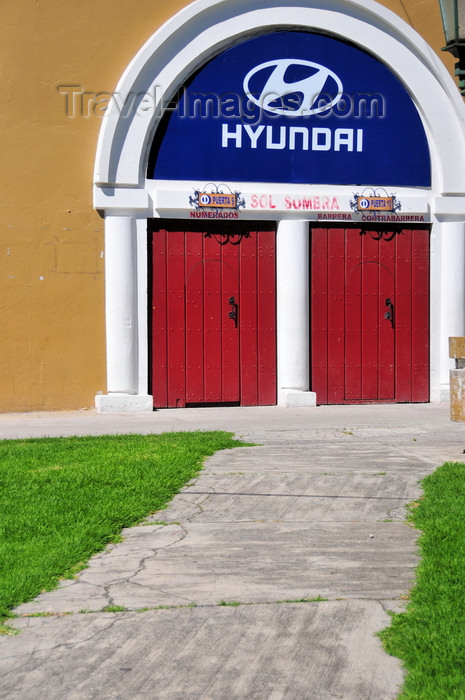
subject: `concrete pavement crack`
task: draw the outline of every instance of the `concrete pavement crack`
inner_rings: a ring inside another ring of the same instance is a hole
[[[176,540],[160,546],[148,546],[147,549],[150,549],[156,554],[157,551],[170,547],[184,540],[187,535],[187,531],[185,527],[184,527],[182,523],[177,522],[176,524],[179,529],[180,527],[181,533],[180,537],[176,539]],[[144,558],[145,559],[150,558],[150,555]],[[162,527],[168,527],[167,525]]]
[[[177,596],[182,603],[177,604],[169,603],[137,608],[120,606],[124,609],[117,611],[106,611],[101,609],[89,610],[84,610],[77,613],[72,612],[66,613],[50,613],[45,617],[48,619],[57,617],[102,614],[110,614],[118,616],[125,613],[140,614],[160,610],[177,610],[181,608],[208,608],[254,606],[307,604],[311,603],[319,604],[339,602],[372,601],[378,603],[386,614],[393,610],[389,607],[389,602],[396,603],[404,603],[408,601],[402,597],[378,599],[366,596],[359,598],[352,598],[332,596],[331,597],[309,596],[304,595],[296,599],[260,600],[256,601],[250,600],[239,601],[235,600],[224,600],[213,603],[197,603],[181,596]],[[32,618],[38,617],[32,614],[23,616],[19,619],[28,620],[25,629],[29,628]],[[161,595],[166,595],[165,591],[161,588],[155,588]],[[78,644],[87,641],[87,639],[75,643]],[[144,587],[143,585],[135,583],[136,586]]]
[[[204,513],[204,506],[213,494],[213,491],[207,493],[204,498],[198,501],[192,503],[184,500],[185,499],[178,499],[184,501],[185,504],[189,503],[190,506],[194,506],[197,510],[197,512],[191,514],[183,519],[187,522],[191,522],[198,516]],[[196,496],[196,492],[191,492],[195,494]]]
[[[188,598],[179,595],[172,592],[168,592],[162,588],[155,585],[149,585],[140,583],[136,581],[128,581],[126,582],[131,583],[132,586],[136,586],[142,589],[149,590],[157,593],[163,596],[178,599],[184,603],[191,603],[195,602]],[[112,596],[113,606],[119,604],[115,602]],[[108,595],[111,595],[110,591]]]
[[[388,615],[393,612],[392,609],[387,606],[383,600],[376,599],[376,603],[377,601],[381,607],[386,614]],[[408,601],[401,598],[396,598],[394,599],[390,599],[394,602],[400,603],[401,602],[406,604],[407,602]]]
[[[87,637],[67,643],[65,642],[61,642],[50,648],[44,649],[36,649],[25,654],[24,664],[31,662],[36,662],[37,657],[40,664],[42,657],[47,656],[48,659],[51,654],[55,653],[61,649],[73,648],[92,641],[96,637],[103,631],[108,631],[117,623],[118,619],[115,612],[115,618],[108,621],[110,623],[101,627]],[[18,671],[15,669],[10,672],[6,672],[1,676],[4,683],[10,673],[16,675]],[[26,628],[27,630],[30,626],[29,620]],[[15,651],[13,658],[17,658],[17,654]],[[11,657],[6,656],[2,659],[7,659]]]

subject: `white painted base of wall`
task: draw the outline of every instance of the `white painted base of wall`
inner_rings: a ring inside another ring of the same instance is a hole
[[[450,384],[443,384],[441,387],[439,402],[449,402],[450,400]],[[432,398],[430,402],[434,402]]]
[[[281,389],[278,394],[278,405],[282,407],[316,407],[316,393],[311,391],[306,391],[295,389]]]
[[[96,409],[98,413],[116,413],[139,412],[153,412],[153,397],[149,395],[134,395],[115,393],[110,394],[102,395],[103,394],[96,395],[95,400]]]
[[[112,393],[110,394],[99,394],[95,396],[95,404],[97,412],[109,414],[116,413],[141,412],[153,412],[153,397],[150,395],[132,395],[120,393]],[[284,389],[279,391],[278,405],[282,407],[316,407],[316,392],[305,391],[294,389]]]

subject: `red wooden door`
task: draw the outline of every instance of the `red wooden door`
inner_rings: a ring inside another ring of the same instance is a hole
[[[427,229],[336,227],[313,229],[311,233],[312,259],[311,280],[312,388],[317,394],[317,403],[324,404],[378,402],[423,402],[429,400],[429,233]]]
[[[152,390],[155,407],[174,407],[215,404],[266,405],[276,403],[275,256],[275,225],[231,222],[175,222],[151,221],[153,267],[152,286]]]

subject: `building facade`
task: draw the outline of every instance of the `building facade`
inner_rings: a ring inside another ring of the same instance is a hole
[[[439,401],[448,395],[448,336],[465,334],[465,142],[463,101],[450,74],[452,59],[439,53],[443,38],[437,3],[383,3],[340,0],[325,2],[251,2],[198,0],[173,14],[173,5],[141,3],[129,10],[121,3],[80,4],[79,15],[72,3],[48,3],[8,10],[6,55],[13,63],[7,79],[5,198],[3,223],[5,266],[5,312],[2,316],[4,385],[2,411],[96,407],[100,411],[127,411],[199,405],[258,405],[309,406],[334,403]],[[17,50],[18,26],[34,38],[31,53]],[[45,51],[43,34],[51,39]]]

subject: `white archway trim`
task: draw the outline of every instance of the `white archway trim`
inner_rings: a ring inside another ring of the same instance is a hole
[[[127,197],[116,192],[100,199],[98,189],[111,187],[143,189],[149,146],[163,107],[171,96],[190,74],[207,60],[241,38],[279,29],[316,29],[354,42],[384,61],[406,86],[418,108],[426,128],[433,160],[433,190],[439,195],[465,193],[465,132],[463,124],[464,107],[456,86],[440,60],[418,34],[396,15],[371,0],[334,0],[306,3],[293,0],[283,0],[279,7],[269,0],[257,0],[245,3],[234,0],[199,0],[181,11],[152,36],[129,65],[116,88],[116,98],[112,100],[103,121],[98,145],[94,178],[97,188],[95,204],[97,208],[109,206],[109,199],[113,199],[113,206],[125,205]],[[138,110],[132,99],[140,100]],[[124,114],[123,103],[130,112]]]

